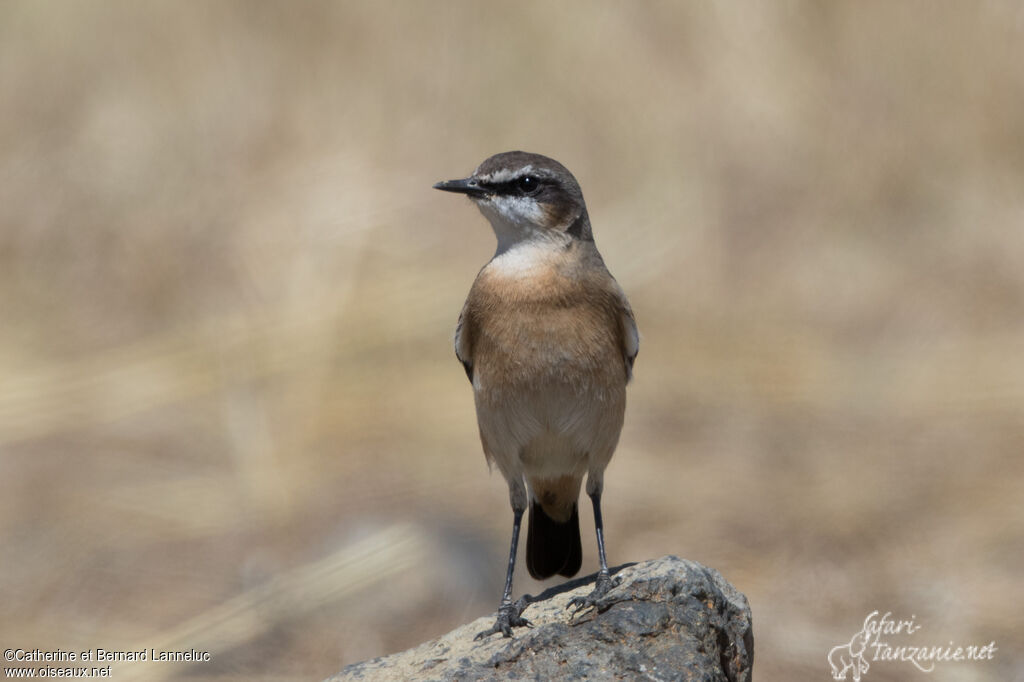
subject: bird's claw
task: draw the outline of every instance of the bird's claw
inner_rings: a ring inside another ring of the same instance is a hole
[[[615,587],[620,583],[620,578],[613,579],[607,574],[599,573],[594,588],[591,593],[585,596],[578,596],[569,600],[565,609],[573,609],[570,617],[574,617],[590,608],[600,608],[603,598]]]
[[[500,606],[495,624],[490,629],[480,632],[474,637],[475,641],[481,640],[499,632],[506,638],[512,637],[512,627],[525,627],[532,628],[533,624],[521,616],[522,611],[526,608],[529,603],[524,597],[514,603],[510,602],[504,603]]]

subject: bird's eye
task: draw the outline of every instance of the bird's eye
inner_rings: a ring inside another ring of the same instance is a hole
[[[536,193],[539,189],[541,184],[536,177],[527,175],[516,180],[516,186],[519,191],[524,194],[529,195]]]

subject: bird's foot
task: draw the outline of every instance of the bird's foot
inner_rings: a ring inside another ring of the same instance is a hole
[[[570,599],[566,606],[567,609],[573,609],[571,616],[573,618],[577,615],[591,608],[600,608],[602,601],[607,594],[620,583],[620,578],[612,579],[609,574],[603,572],[598,574],[594,588],[590,594],[581,597],[579,596]]]
[[[512,627],[533,627],[532,623],[520,616],[529,603],[529,595],[525,595],[515,602],[503,602],[499,608],[495,625],[488,629],[477,634],[474,639],[479,640],[487,638],[491,635],[500,632],[505,638],[512,637]]]

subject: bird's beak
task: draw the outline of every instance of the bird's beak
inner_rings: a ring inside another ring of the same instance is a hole
[[[470,178],[451,180],[439,182],[432,186],[436,189],[451,192],[467,194],[471,197],[481,197],[487,194],[487,190],[479,185],[476,179]]]

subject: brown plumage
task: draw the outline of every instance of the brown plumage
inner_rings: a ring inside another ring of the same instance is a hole
[[[468,194],[489,220],[499,241],[496,254],[478,273],[459,319],[455,341],[456,353],[472,382],[481,439],[487,460],[499,469],[508,483],[515,520],[509,570],[496,630],[508,634],[522,619],[509,600],[520,517],[530,507],[526,564],[533,577],[574,576],[581,566],[578,500],[584,474],[595,511],[601,567],[596,595],[609,589],[599,504],[604,470],[615,449],[624,419],[626,385],[630,378],[638,337],[632,311],[622,290],[606,268],[593,240],[588,214],[577,181],[560,163],[540,155],[512,152],[489,158],[467,179],[437,184],[437,188]]]

